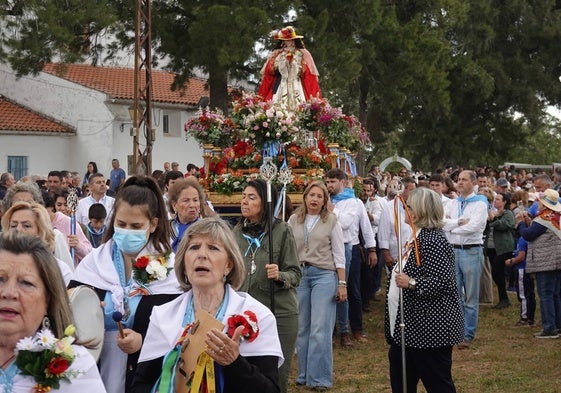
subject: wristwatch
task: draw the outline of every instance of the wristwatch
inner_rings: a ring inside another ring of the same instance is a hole
[[[416,282],[415,278],[410,278],[409,281],[408,285],[408,289],[413,290],[416,288]]]

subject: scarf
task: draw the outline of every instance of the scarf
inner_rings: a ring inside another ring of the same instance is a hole
[[[469,203],[474,202],[484,202],[487,207],[487,209],[489,204],[487,199],[484,195],[480,195],[472,194],[466,198],[462,196],[458,196],[457,201],[458,199],[459,212],[458,217],[462,217],[465,206]]]
[[[182,239],[185,232],[193,223],[197,222],[200,218],[199,216],[196,220],[195,220],[191,222],[184,224],[180,222],[177,216],[176,216],[173,221],[177,226],[177,233],[175,238],[173,239],[172,246],[173,251],[176,252],[178,246]]]
[[[354,189],[350,188],[346,188],[340,193],[335,195],[331,195],[331,201],[334,205],[335,204],[343,200],[350,199],[355,197]]]

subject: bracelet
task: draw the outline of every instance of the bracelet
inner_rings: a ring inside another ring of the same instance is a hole
[[[374,247],[370,247],[372,248],[368,248],[367,251],[370,253],[374,253],[376,252],[376,248]]]
[[[338,286],[341,287],[345,287],[346,289],[347,285],[347,282],[343,280],[339,280],[338,282]]]

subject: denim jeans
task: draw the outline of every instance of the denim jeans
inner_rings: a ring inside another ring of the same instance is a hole
[[[349,329],[348,325],[349,315],[349,304],[348,300],[344,302],[337,303],[336,310],[337,326],[339,333],[348,333]],[[351,262],[352,256],[352,243],[345,243],[345,280],[348,281]]]
[[[537,291],[540,301],[541,318],[544,332],[550,333],[557,329],[561,328],[561,270],[553,270],[555,271],[535,272]]]
[[[454,249],[455,259],[456,280],[460,297],[464,312],[465,323],[464,334],[464,339],[470,341],[474,339],[478,321],[480,281],[484,260],[482,247],[474,247],[469,249]]]
[[[297,383],[309,386],[320,386],[331,387],[333,383],[333,370],[332,327],[335,322],[336,307],[335,298],[337,291],[337,275],[335,271],[327,270],[310,266],[302,268],[302,277],[300,285],[297,289],[299,304],[299,330],[296,344],[298,360],[298,370]]]

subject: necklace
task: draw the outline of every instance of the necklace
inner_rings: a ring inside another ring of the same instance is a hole
[[[261,242],[266,232],[262,232],[260,236],[255,238],[245,234],[242,235],[248,242],[248,247],[245,252],[244,256],[247,256],[250,251],[251,253],[251,263],[250,270],[249,274],[252,275],[256,272],[255,255],[257,251],[261,246]]]
[[[4,362],[0,367],[0,369],[4,369],[4,367],[8,365],[15,357],[15,354],[14,354]]]
[[[309,252],[309,236],[311,232],[320,218],[320,215],[314,216],[307,215],[304,225],[304,240],[305,252]],[[311,217],[314,217],[309,220],[307,219]]]

